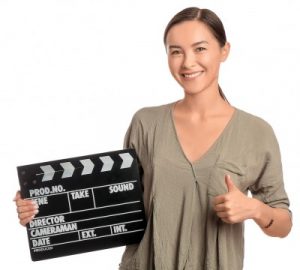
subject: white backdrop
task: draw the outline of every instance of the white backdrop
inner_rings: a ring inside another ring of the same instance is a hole
[[[280,142],[286,187],[294,215],[294,228],[286,239],[276,239],[265,236],[251,220],[246,222],[246,244],[245,269],[299,269],[300,220],[298,215],[300,208],[300,174],[298,165],[300,153],[299,89],[300,51],[299,29],[300,25],[300,5],[297,0],[267,1],[254,0],[248,1],[219,0],[211,1],[141,1],[108,0],[104,1],[88,0],[50,0],[25,1],[0,0],[0,116],[1,122],[0,142],[1,174],[0,202],[1,208],[1,252],[0,269],[48,269],[68,267],[73,270],[89,267],[108,270],[117,268],[124,248],[117,248],[38,262],[31,262],[25,229],[19,225],[13,199],[18,186],[16,166],[32,163],[121,149],[124,135],[134,112],[141,107],[167,103],[182,98],[183,92],[169,73],[162,39],[164,28],[171,17],[180,10],[191,5],[213,9],[222,19],[232,48],[230,58],[222,65],[220,83],[228,99],[234,106],[262,117],[272,125]]]

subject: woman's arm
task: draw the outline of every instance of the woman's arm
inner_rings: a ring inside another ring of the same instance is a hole
[[[253,219],[267,235],[275,237],[284,237],[288,235],[292,227],[292,223],[291,216],[288,210],[280,208],[273,208],[256,199],[252,199],[251,198],[254,210],[254,214]]]

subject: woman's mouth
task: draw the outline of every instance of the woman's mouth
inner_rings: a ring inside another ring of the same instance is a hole
[[[204,71],[197,71],[199,72],[187,73],[182,73],[181,75],[186,79],[192,79],[197,77],[201,75]]]

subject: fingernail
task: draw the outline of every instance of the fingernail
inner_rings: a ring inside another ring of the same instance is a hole
[[[39,210],[34,210],[34,215],[38,214]]]
[[[32,201],[31,201],[33,205],[35,208],[39,208],[39,207],[38,203],[34,200]]]

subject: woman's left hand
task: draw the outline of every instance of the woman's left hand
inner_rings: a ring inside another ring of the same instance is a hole
[[[232,224],[242,222],[247,219],[254,217],[255,212],[256,204],[254,199],[248,197],[237,188],[234,184],[231,179],[229,175],[225,175],[225,180],[228,191],[226,194],[221,195],[214,197],[214,209],[216,212],[217,216],[221,218],[224,222]]]

